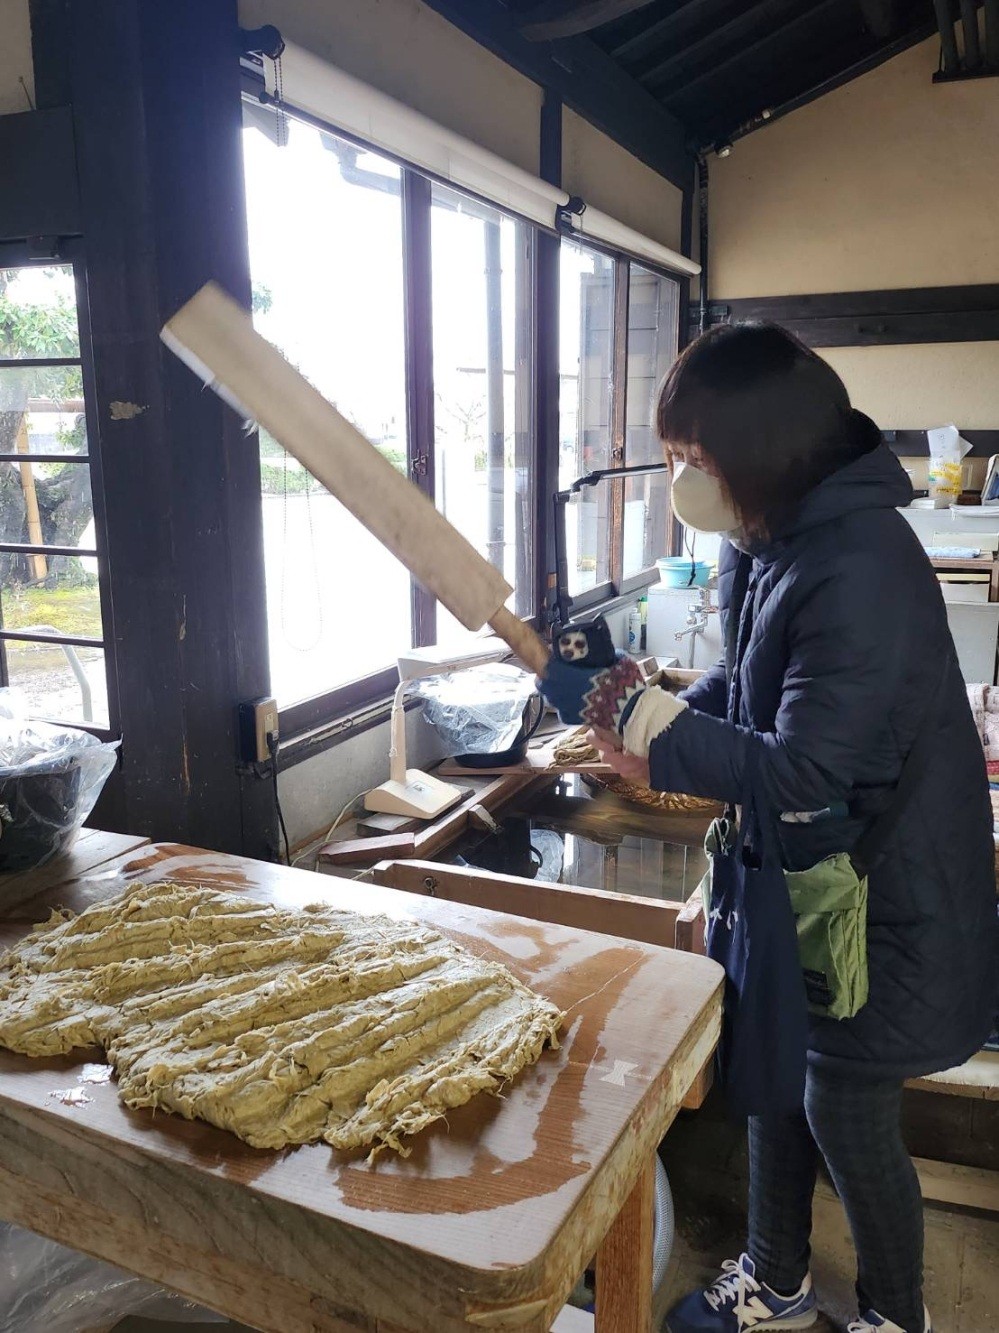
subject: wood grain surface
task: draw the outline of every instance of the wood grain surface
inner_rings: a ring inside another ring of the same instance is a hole
[[[71,847],[64,853],[32,870],[0,875],[0,916],[8,916],[22,904],[59,885],[87,875],[94,875],[100,867],[135,849],[149,844],[150,840],[142,836],[126,835],[82,828]]]
[[[88,1081],[101,1057],[40,1062],[0,1052],[0,1210],[4,1217],[149,1277],[254,1327],[279,1333],[347,1329],[549,1329],[573,1284],[629,1196],[719,1036],[721,970],[702,958],[445,901],[188,848],[156,844],[119,860],[120,882],[157,878],[214,885],[289,906],[320,900],[342,907],[425,921],[480,955],[499,960],[566,1011],[563,1045],[521,1076],[501,1099],[480,1097],[414,1140],[413,1156],[365,1162],[317,1145],[282,1153],[257,1151],[209,1125],[124,1109],[112,1083]],[[105,879],[61,887],[62,902],[77,908],[112,892],[115,882]],[[8,938],[25,928],[9,923]]]

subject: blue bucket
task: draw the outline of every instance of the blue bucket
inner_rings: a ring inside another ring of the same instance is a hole
[[[693,561],[688,557],[669,557],[657,559],[656,563],[659,571],[660,580],[663,585],[673,588],[702,587],[709,583],[712,572],[711,563],[704,561]]]

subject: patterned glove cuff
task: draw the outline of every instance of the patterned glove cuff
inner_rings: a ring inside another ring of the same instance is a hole
[[[630,702],[645,689],[644,678],[635,660],[625,655],[621,655],[615,665],[600,673],[594,679],[592,688],[585,694],[581,711],[583,719],[591,725],[606,731],[620,731],[623,715]]]

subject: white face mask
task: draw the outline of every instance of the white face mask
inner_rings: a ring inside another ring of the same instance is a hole
[[[677,518],[687,527],[696,532],[728,534],[734,532],[740,525],[738,516],[727,497],[719,479],[690,464],[680,462],[674,465],[671,489],[671,507]]]

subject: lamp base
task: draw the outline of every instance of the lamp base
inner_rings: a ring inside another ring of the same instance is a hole
[[[406,782],[388,781],[369,791],[365,797],[365,808],[369,811],[401,815],[428,820],[436,818],[461,800],[463,795],[462,789],[452,784],[446,783],[419,770],[406,769]]]

